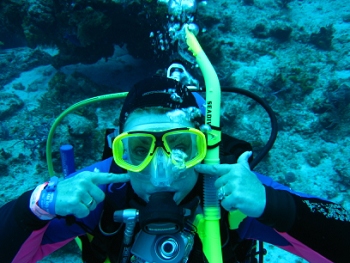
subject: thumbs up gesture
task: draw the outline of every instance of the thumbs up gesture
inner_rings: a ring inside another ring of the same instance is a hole
[[[264,211],[266,204],[265,188],[255,174],[250,169],[248,160],[252,153],[253,152],[244,152],[239,158],[236,164],[217,164],[213,165],[207,164],[198,164],[194,169],[199,173],[219,176],[219,177],[215,182],[215,186],[218,190],[218,192],[222,197],[221,205],[228,211],[232,211],[238,209],[243,213],[251,217],[260,217]]]

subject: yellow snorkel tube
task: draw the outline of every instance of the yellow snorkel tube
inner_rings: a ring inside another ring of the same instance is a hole
[[[208,139],[208,144],[209,148],[206,156],[204,160],[206,164],[220,164],[219,151],[219,144],[221,140],[220,121],[221,92],[219,80],[215,70],[197,40],[194,34],[188,29],[188,25],[185,25],[186,42],[194,56],[203,74],[206,88],[206,110],[205,123],[211,126],[213,128],[207,133]],[[210,263],[222,263],[221,241],[220,234],[220,205],[217,195],[217,191],[214,185],[217,176],[205,175],[204,178],[204,220],[199,225],[198,233],[203,243],[203,251],[209,262]]]

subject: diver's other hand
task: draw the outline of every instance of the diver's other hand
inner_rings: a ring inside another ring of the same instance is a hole
[[[227,211],[231,211],[238,209],[243,213],[251,217],[260,217],[264,211],[266,204],[265,188],[255,174],[249,168],[248,160],[251,155],[251,152],[244,152],[239,158],[236,164],[217,164],[213,165],[205,164],[200,164],[195,166],[195,170],[200,173],[214,175],[218,175],[219,177],[215,182],[215,186],[224,196],[221,204]]]
[[[73,215],[79,218],[86,217],[91,211],[95,209],[98,204],[104,200],[105,196],[104,192],[97,186],[100,184],[104,184],[124,182],[129,181],[129,174],[118,174],[84,171],[68,179],[60,181],[57,186],[57,194],[55,208],[56,215],[64,216],[69,215]]]

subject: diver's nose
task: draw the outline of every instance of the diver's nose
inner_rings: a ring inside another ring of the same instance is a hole
[[[156,150],[156,151],[152,160],[151,178],[151,182],[154,186],[159,187],[168,187],[172,184],[173,179],[171,175],[168,170],[169,169],[168,164],[168,158],[164,150],[160,147]]]

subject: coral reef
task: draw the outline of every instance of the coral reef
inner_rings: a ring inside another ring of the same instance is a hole
[[[4,120],[4,119],[9,117],[12,115],[22,107],[23,107],[23,102],[17,95],[3,92],[0,92],[0,120]]]
[[[0,34],[0,39],[6,47],[15,47],[7,40],[11,38],[23,38],[25,43],[32,48],[42,45],[57,46],[60,52],[54,58],[53,65],[58,68],[68,64],[83,63],[91,64],[96,62],[101,58],[107,58],[113,55],[114,45],[126,44],[130,54],[136,57],[149,58],[154,57],[154,51],[148,34],[156,28],[162,29],[166,18],[164,12],[161,8],[155,8],[157,5],[156,1],[134,1],[130,2],[104,1],[95,0],[91,1],[54,1],[40,0],[28,2],[24,1],[20,2],[7,0],[0,7],[0,13],[3,17],[0,23],[4,26],[2,30],[8,34]],[[170,54],[159,54],[156,58],[162,59]],[[12,18],[17,15],[17,20]],[[8,35],[14,33],[9,37]]]
[[[271,29],[269,33],[271,37],[272,37],[282,42],[287,41],[288,41],[290,36],[292,32],[292,28],[286,25],[285,26],[279,27],[278,27]]]
[[[48,54],[39,49],[32,49],[25,47],[20,48],[11,49],[6,52],[0,53],[0,87],[4,85],[20,75],[21,73],[42,65],[47,65],[51,63],[52,57]]]
[[[310,43],[314,44],[317,47],[323,50],[330,50],[332,47],[332,41],[333,37],[334,29],[332,25],[329,25],[325,27],[321,27],[318,33],[312,33],[310,37]]]
[[[258,23],[254,28],[253,30],[252,28],[252,33],[254,37],[264,39],[269,37],[269,32],[267,30],[265,25],[261,23]]]
[[[0,49],[3,48],[5,49],[8,48],[22,47],[26,45],[26,41],[25,37],[24,32],[21,25],[23,21],[22,19],[25,14],[27,6],[27,1],[18,1],[4,0],[0,2]]]
[[[279,7],[283,9],[287,9],[291,7],[289,7],[289,3],[290,3],[294,0],[278,0],[276,1]]]
[[[324,94],[325,98],[324,103],[320,117],[319,121],[322,127],[329,130],[334,129],[337,125],[341,124],[343,126],[347,124],[350,119],[349,109],[350,91],[350,82],[345,82],[338,85],[333,83]]]

